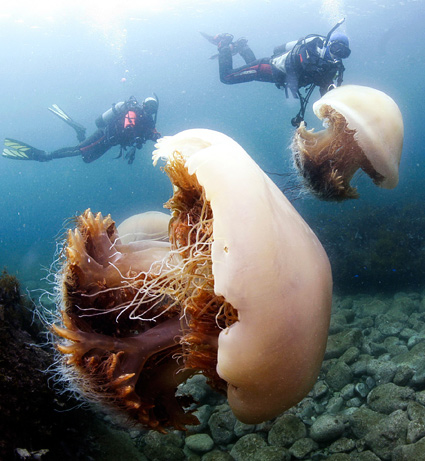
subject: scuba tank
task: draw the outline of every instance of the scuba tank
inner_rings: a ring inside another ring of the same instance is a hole
[[[111,108],[106,111],[94,121],[96,125],[99,129],[105,128],[118,114],[124,114],[127,109],[127,103],[122,101],[115,104],[113,104]]]

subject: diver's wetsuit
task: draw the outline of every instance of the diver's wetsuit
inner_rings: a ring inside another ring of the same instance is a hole
[[[114,146],[120,145],[120,158],[124,153],[129,164],[134,162],[136,149],[141,149],[147,140],[157,141],[161,136],[155,129],[158,107],[158,101],[156,97],[146,97],[141,106],[133,96],[127,100],[114,104],[96,120],[97,130],[89,137],[85,138],[86,129],[66,114],[61,108],[54,104],[48,109],[75,130],[79,144],[75,146],[58,149],[52,152],[48,152],[11,138],[5,138],[5,147],[1,155],[7,158],[18,160],[29,160],[45,162],[55,159],[77,156],[81,156],[86,163],[93,162]]]
[[[123,150],[129,147],[140,149],[147,140],[157,141],[161,135],[156,131],[154,119],[151,115],[146,113],[140,105],[132,105],[130,109],[136,116],[134,122],[126,126],[126,117],[129,112],[118,111],[113,119],[102,127],[101,127],[86,139],[76,146],[62,148],[46,154],[46,160],[82,155],[84,162],[89,163],[99,158],[113,146],[120,145]],[[130,154],[129,163],[134,160],[134,151]]]
[[[98,158],[106,152],[112,146],[107,140],[104,130],[99,129],[77,146],[61,148],[51,152],[49,155],[52,159],[82,155],[83,160],[88,163]]]
[[[341,60],[332,59],[320,56],[320,51],[323,47],[324,39],[320,36],[311,36],[307,39],[301,39],[297,42],[290,42],[290,46],[284,45],[275,48],[273,56],[269,58],[256,59],[251,49],[246,45],[238,52],[247,64],[233,70],[232,49],[228,46],[224,46],[219,49],[219,70],[221,83],[234,84],[254,81],[258,81],[274,83],[279,87],[289,88],[295,97],[299,88],[314,84],[320,87],[320,91],[323,96],[338,74],[337,86],[341,85],[344,68]]]
[[[272,70],[270,62],[270,58],[256,59],[254,54],[248,46],[245,46],[239,53],[245,61],[247,65],[234,69],[233,67],[232,49],[228,46],[224,46],[219,51],[219,72],[221,82],[227,84],[234,84],[255,81],[261,81],[273,83],[275,82],[272,74]]]

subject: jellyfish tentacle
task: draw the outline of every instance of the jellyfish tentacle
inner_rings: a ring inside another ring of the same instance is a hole
[[[162,292],[162,270],[163,262],[150,259],[139,261],[141,254],[149,258],[154,258],[156,254],[141,252],[127,254],[120,250],[132,249],[126,245],[121,245],[113,222],[109,216],[104,219],[100,213],[95,215],[88,210],[77,219],[77,229],[68,233],[67,246],[64,253],[67,258],[62,269],[62,325],[52,325],[52,332],[63,341],[57,341],[57,350],[63,354],[62,366],[89,400],[101,402],[107,407],[130,414],[133,419],[146,426],[161,431],[171,425],[182,428],[187,424],[196,424],[197,419],[180,408],[179,397],[174,394],[178,384],[196,371],[176,372],[183,367],[175,358],[176,354],[182,356],[179,342],[185,322],[177,313],[177,302],[173,302]],[[145,383],[154,380],[159,368],[165,370],[172,376],[153,387],[146,388]],[[153,268],[153,275],[148,274],[145,268]],[[181,409],[176,413],[176,406]]]

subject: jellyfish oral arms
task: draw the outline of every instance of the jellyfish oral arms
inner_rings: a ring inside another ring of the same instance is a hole
[[[307,130],[303,123],[296,131],[292,144],[294,164],[304,179],[305,186],[320,199],[339,201],[358,197],[357,190],[349,184],[356,170],[362,169],[378,186],[392,190],[398,183],[398,172],[403,142],[403,122],[401,113],[394,100],[381,91],[368,87],[353,85],[345,85],[330,91],[313,105],[314,112],[319,119],[324,120],[327,128],[321,131]]]
[[[61,297],[60,325],[52,325],[52,330],[57,336],[56,348],[63,354],[60,367],[64,379],[69,381],[68,388],[81,394],[84,398],[146,427],[159,430],[169,425],[182,429],[187,424],[197,424],[197,419],[181,409],[180,397],[175,396],[176,386],[187,379],[191,372],[176,372],[181,368],[173,356],[181,350],[178,342],[181,332],[180,312],[171,307],[169,300],[157,293],[148,293],[145,287],[153,282],[149,270],[157,274],[162,261],[169,253],[170,245],[163,242],[145,240],[143,248],[121,243],[115,225],[110,216],[94,215],[88,210],[78,218],[76,230],[69,231],[65,249],[66,258],[58,278]],[[139,224],[137,230],[142,231]]]
[[[176,394],[178,385],[195,373],[203,373],[212,387],[227,394],[230,405],[237,418],[246,423],[255,423],[271,419],[297,403],[309,392],[318,376],[325,349],[330,316],[332,282],[329,261],[318,239],[281,192],[241,147],[228,136],[209,130],[189,130],[159,140],[154,156],[155,163],[161,159],[173,186],[174,195],[165,206],[171,210],[171,220],[158,228],[168,227],[169,242],[149,238],[156,232],[141,232],[138,224],[116,228],[111,218],[86,212],[78,220],[77,230],[70,231],[65,251],[66,257],[60,276],[62,297],[59,325],[52,327],[58,338],[57,348],[63,354],[63,372],[85,396],[125,415],[132,421],[157,430],[173,427],[180,429],[197,421],[187,408],[191,398]],[[143,234],[142,242],[121,242],[122,228],[126,235]]]

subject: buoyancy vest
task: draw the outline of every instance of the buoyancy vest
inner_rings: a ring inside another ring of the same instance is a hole
[[[322,86],[327,83],[331,84],[337,72],[342,66],[341,61],[329,61],[324,58],[325,53],[324,42],[325,38],[320,36],[311,36],[299,40],[286,45],[286,50],[289,45],[293,45],[291,49],[280,54],[271,57],[271,63],[277,85],[288,87],[295,96],[300,88],[312,84]],[[282,49],[282,46],[277,49]]]
[[[136,125],[137,115],[134,111],[131,110],[127,112],[124,119],[124,129],[128,128],[129,127],[133,127]]]

